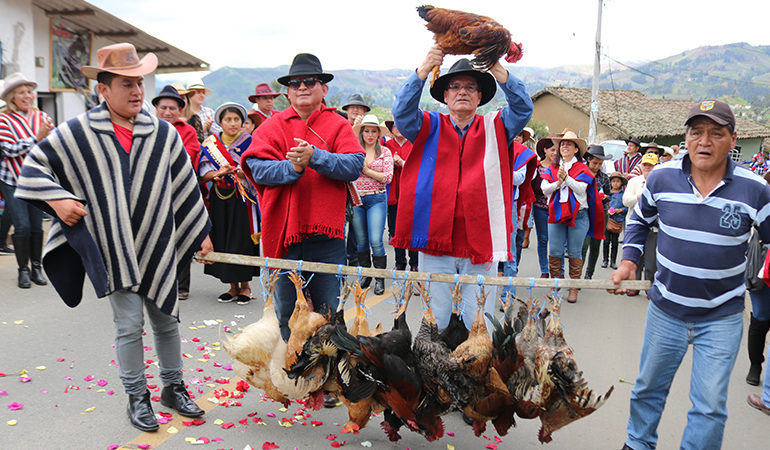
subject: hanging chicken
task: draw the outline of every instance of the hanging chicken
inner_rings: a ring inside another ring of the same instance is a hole
[[[245,327],[242,332],[230,338],[225,337],[222,341],[222,347],[233,360],[233,369],[237,375],[253,386],[263,390],[273,399],[282,403],[286,404],[291,400],[272,383],[269,366],[275,348],[280,338],[279,324],[273,302],[275,288],[279,275],[277,270],[271,273],[266,288],[267,293],[262,316],[258,321]]]
[[[474,54],[474,58],[470,61],[476,69],[489,70],[504,54],[507,62],[514,63],[522,58],[522,45],[512,41],[510,32],[496,21],[488,17],[465,12],[434,7],[430,5],[425,5],[417,8],[418,13],[427,23],[426,28],[434,33],[434,40],[445,54],[464,55]],[[431,87],[439,74],[441,69],[437,66],[432,70]]]

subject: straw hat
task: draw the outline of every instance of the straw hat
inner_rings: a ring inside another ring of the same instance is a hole
[[[83,76],[89,79],[96,79],[99,72],[106,72],[129,77],[140,77],[151,73],[155,71],[158,64],[158,60],[156,55],[152,53],[146,54],[143,58],[139,59],[136,49],[131,43],[118,43],[100,48],[97,52],[97,66],[82,66],[80,70]]]
[[[617,178],[620,179],[623,186],[627,184],[628,180],[621,172],[615,171],[609,176],[610,182],[613,178]]]
[[[353,126],[353,131],[358,136],[363,126],[369,126],[378,127],[381,136],[385,136],[388,132],[388,128],[384,124],[380,124],[378,119],[376,115],[372,114],[368,114],[363,117],[361,122]]]
[[[553,137],[552,140],[557,147],[560,147],[560,143],[563,141],[570,141],[574,143],[578,148],[581,159],[585,153],[587,148],[587,143],[585,139],[579,138],[572,130],[568,130],[560,137]]]
[[[17,88],[25,85],[29,86],[33,89],[37,88],[37,83],[33,81],[26,78],[26,76],[19,72],[11,74],[6,77],[2,86],[2,92],[0,92],[0,98],[4,99]]]
[[[189,93],[189,92],[184,86],[182,83],[177,81],[172,83],[171,84],[180,96],[183,96]]]
[[[212,90],[205,87],[205,85],[201,79],[196,79],[191,81],[187,84],[186,88],[188,92],[195,90],[202,90],[204,91],[206,96],[210,95],[212,92]]]

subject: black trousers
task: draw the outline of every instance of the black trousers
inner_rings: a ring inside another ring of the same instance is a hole
[[[605,240],[603,246],[603,260],[613,264],[617,261],[616,260],[618,249],[619,234],[615,233],[605,230]]]
[[[398,205],[388,205],[388,229],[389,237],[393,238],[395,234],[395,229]],[[395,252],[395,264],[397,268],[407,268],[407,260],[406,258],[407,250],[399,248],[394,248]],[[409,259],[408,263],[411,268],[417,269],[418,265],[418,251],[409,250]]]

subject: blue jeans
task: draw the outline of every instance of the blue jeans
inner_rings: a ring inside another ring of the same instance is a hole
[[[650,301],[648,310],[639,372],[630,399],[630,415],[627,428],[628,438],[626,443],[635,450],[654,449],[657,444],[657,428],[673,378],[689,346],[693,346],[693,360],[689,398],[692,404],[681,442],[681,449],[720,449],[728,410],[726,406],[729,380],[739,349],[743,328],[742,312],[705,322],[684,322],[667,315]]]
[[[358,252],[368,252],[371,245],[372,256],[385,256],[385,251],[383,241],[383,237],[387,213],[387,198],[386,193],[364,195],[361,198],[363,205],[353,208],[353,223],[356,236],[357,246]]]
[[[521,250],[521,246],[518,240],[518,218],[516,209],[514,206],[512,217],[513,232],[509,235],[510,241],[510,252],[512,256],[512,261],[503,261],[503,275],[507,277],[516,277],[518,273],[518,266]],[[501,292],[501,297],[505,298],[508,293],[515,298],[517,289],[513,286],[504,286]],[[522,243],[523,241],[523,231],[522,233]]]
[[[283,259],[300,260],[336,264],[345,264],[345,242],[341,239],[331,239],[325,236],[317,235],[305,239],[299,243],[291,245]],[[327,305],[332,314],[336,311],[338,305],[340,292],[340,282],[334,274],[311,273],[303,271],[302,275],[306,281],[309,280],[305,292],[309,293],[313,303],[314,312],[325,313],[323,305]],[[288,327],[288,322],[294,309],[296,301],[296,288],[286,275],[282,275],[277,282],[275,296],[275,309],[279,321],[282,338],[287,342],[291,333]]]
[[[182,362],[180,336],[178,322],[175,318],[160,311],[155,303],[133,292],[121,290],[108,295],[113,313],[113,319],[116,331],[115,344],[118,364],[119,376],[124,386],[125,392],[132,395],[143,394],[146,390],[144,350],[142,336],[144,325],[143,306],[146,310],[153,330],[155,345],[155,350],[158,356],[161,380],[165,386],[182,382]]]
[[[34,233],[43,233],[42,225],[43,211],[22,200],[15,198],[14,195],[16,187],[0,181],[0,187],[5,203],[11,207],[5,210],[9,211],[11,220],[14,227],[14,236],[24,237]]]
[[[482,264],[472,264],[470,258],[461,258],[449,256],[434,256],[419,252],[419,267],[421,272],[434,273],[461,274],[489,276],[496,275],[497,263]],[[450,288],[454,286],[449,283],[434,282],[430,284],[431,297],[432,301],[431,306],[439,330],[443,330],[448,325],[452,307],[452,300]],[[463,301],[461,317],[466,326],[470,330],[478,310],[477,301],[477,294],[480,289],[478,284],[467,285],[463,286]],[[496,301],[496,296],[492,290],[492,294],[488,296],[483,309],[494,316]],[[487,318],[487,327],[489,332],[494,329]],[[491,289],[487,287],[487,292]]]
[[[757,291],[749,291],[752,305],[752,316],[757,319],[762,321],[766,321],[770,320],[770,287],[765,285],[763,288]]]
[[[537,250],[539,261],[540,270],[541,274],[549,274],[548,257],[548,208],[540,208],[535,206],[532,213],[534,217],[536,234],[537,234]]]
[[[581,258],[582,250],[582,246],[588,231],[589,226],[588,209],[581,209],[578,213],[576,218],[574,227],[564,224],[560,224],[548,223],[549,252],[549,256],[560,257],[564,256],[565,242],[568,252],[568,256],[572,258]]]

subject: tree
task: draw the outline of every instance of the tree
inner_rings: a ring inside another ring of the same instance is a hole
[[[274,109],[279,110],[283,110],[289,107],[289,103],[287,98],[284,94],[279,96],[274,99]],[[271,80],[270,85],[273,92],[282,92],[284,86],[280,84],[277,80]]]

